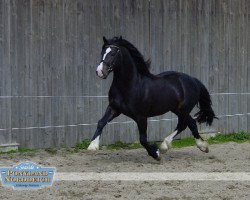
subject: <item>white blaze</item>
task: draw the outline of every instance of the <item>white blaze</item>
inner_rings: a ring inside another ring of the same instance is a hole
[[[111,48],[109,48],[111,47],[107,48],[105,54],[103,56],[103,60],[105,60],[105,58],[110,51],[111,53]]]
[[[102,69],[103,71],[103,62],[101,62],[98,66],[96,71],[97,71],[98,76],[101,77],[103,76]],[[103,56],[102,60],[106,60],[105,59],[107,55],[107,54],[111,52],[111,48],[109,48],[111,47],[107,48]]]

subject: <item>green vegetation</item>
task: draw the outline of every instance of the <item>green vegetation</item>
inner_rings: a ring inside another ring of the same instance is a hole
[[[225,134],[218,134],[214,137],[212,137],[207,140],[209,144],[217,144],[231,142],[243,143],[244,142],[250,142],[250,133],[247,133],[242,131],[242,132],[237,133]],[[105,146],[102,146],[101,149],[115,150],[124,149],[135,149],[142,148],[142,146],[139,142],[130,144],[128,144],[120,141],[113,144]],[[172,141],[172,147],[175,148],[180,148],[190,146],[196,146],[194,138],[183,138],[185,139],[180,139]],[[76,144],[74,148],[65,148],[66,152],[72,153],[77,152],[81,150],[87,149],[91,141],[89,140],[84,140],[80,143]],[[0,154],[4,154],[23,153],[34,153],[37,151],[34,149],[24,148],[20,148],[17,150],[13,150],[6,152],[0,152]],[[53,148],[48,148],[44,150],[53,155],[57,153],[57,149]],[[161,145],[161,140],[160,142],[156,142],[157,145]]]
[[[237,133],[225,134],[219,134],[214,137],[209,138],[208,142],[210,143],[208,144],[214,144],[230,142],[238,142],[236,143],[250,142],[250,133],[247,133],[242,131],[242,132]]]
[[[89,145],[91,141],[89,139],[85,139],[87,140],[84,140],[80,143],[76,144],[74,148],[74,151],[77,152],[82,149],[87,149],[87,148]]]
[[[250,142],[250,133],[247,133],[242,131],[242,132],[237,133],[225,134],[218,134],[214,137],[209,138],[208,141],[209,144],[216,144],[230,142],[235,142],[239,143],[246,142]],[[135,149],[142,148],[142,145],[139,143],[133,143],[129,144],[118,141],[118,142],[106,146],[105,148],[109,150],[131,149]],[[195,146],[196,144],[194,139],[193,137],[191,138],[187,138],[175,140],[172,143],[172,147],[175,148],[180,148],[190,146]],[[81,149],[87,149],[90,143],[90,140],[84,140],[83,142],[76,145],[75,148],[75,152],[79,151]],[[161,142],[156,142],[157,145],[160,145]]]
[[[218,134],[214,137],[209,138],[208,141],[209,144],[217,144],[229,142],[238,142],[236,143],[250,142],[250,133],[247,133],[242,131],[242,132],[237,133],[225,134]],[[108,144],[107,149],[111,150],[112,149],[116,150],[123,149],[133,149],[142,148],[142,146],[138,143],[127,144],[122,142],[117,142],[114,144],[109,145]],[[172,143],[172,147],[175,148],[179,148],[191,146],[195,146],[196,145],[195,140],[193,137],[191,138],[187,138],[175,140]],[[159,144],[160,146],[161,142],[156,142],[158,146]]]
[[[210,144],[217,144],[231,142],[241,143],[246,142],[250,142],[250,133],[240,132],[239,133],[223,134],[218,134],[214,137],[211,137],[206,141]],[[175,140],[172,142],[172,146],[175,148],[179,148],[183,147],[192,146],[196,145],[194,138],[183,138],[185,139]]]
[[[20,153],[28,153],[37,151],[34,149],[24,148],[20,148],[16,150],[13,150],[5,152],[0,152],[0,154],[5,154]]]
[[[191,138],[187,138],[175,140],[173,140],[172,145],[173,148],[180,148],[185,147],[192,146],[196,145],[194,138],[193,137]]]
[[[107,149],[112,150],[127,149],[135,149],[142,148],[142,145],[139,143],[132,143],[130,144],[124,143],[120,141],[119,141],[115,143],[107,146]]]

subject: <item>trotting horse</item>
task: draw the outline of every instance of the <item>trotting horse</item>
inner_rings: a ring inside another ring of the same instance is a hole
[[[208,146],[207,142],[203,140],[199,134],[197,127],[196,122],[202,123],[206,122],[210,126],[214,118],[216,118],[211,106],[212,105],[210,96],[205,86],[197,79],[186,74],[173,71],[169,71],[154,75],[149,72],[149,62],[145,60],[139,51],[129,42],[121,37],[115,37],[108,40],[103,36],[104,43],[101,54],[102,59],[96,71],[97,76],[106,80],[110,72],[114,72],[112,84],[109,91],[109,104],[103,117],[98,122],[97,129],[87,150],[95,150],[99,149],[99,138],[105,125],[116,117],[120,115],[121,113],[133,119],[137,124],[140,136],[140,142],[147,151],[150,156],[157,160],[160,160],[160,153],[165,152],[171,147],[171,143],[174,137],[188,127],[191,131],[196,141],[197,147],[204,152],[208,152]],[[147,140],[147,118],[163,114],[170,111],[178,116],[178,123],[174,132],[164,139],[159,148],[154,144],[150,144]],[[200,110],[196,115],[196,120],[189,114],[197,104]]]

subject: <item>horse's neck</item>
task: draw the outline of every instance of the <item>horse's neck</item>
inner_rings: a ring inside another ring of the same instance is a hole
[[[124,64],[124,66],[117,66],[121,68],[118,69],[120,70],[114,71],[113,82],[116,86],[121,92],[128,93],[130,89],[134,87],[137,83],[140,76],[138,72],[136,66],[135,68],[134,64]]]

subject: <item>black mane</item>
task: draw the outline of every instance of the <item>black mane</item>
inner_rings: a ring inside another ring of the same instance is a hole
[[[150,60],[145,61],[145,60],[143,56],[134,45],[133,45],[129,42],[127,40],[116,37],[115,37],[110,40],[108,40],[108,45],[115,45],[125,47],[129,52],[131,56],[136,64],[138,71],[144,75],[151,75],[150,70]]]

